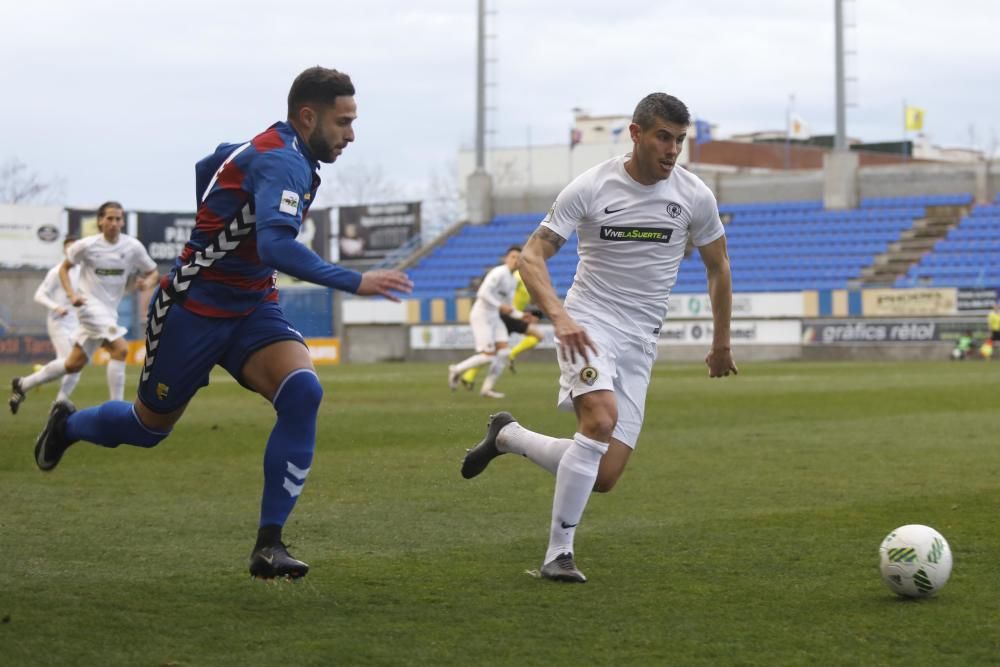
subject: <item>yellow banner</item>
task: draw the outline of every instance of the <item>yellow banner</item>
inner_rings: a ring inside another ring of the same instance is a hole
[[[905,106],[905,129],[908,131],[919,131],[923,129],[925,111],[919,107]]]
[[[915,288],[913,289],[865,289],[862,293],[862,312],[865,317],[905,316],[936,316],[953,315],[957,313],[957,290],[953,288]]]

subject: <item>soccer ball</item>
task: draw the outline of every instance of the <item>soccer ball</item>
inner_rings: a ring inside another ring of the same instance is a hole
[[[940,533],[928,526],[916,524],[900,526],[886,536],[880,546],[880,569],[883,580],[891,590],[901,596],[913,598],[929,597],[935,595],[948,581],[952,567],[952,555],[948,543]]]

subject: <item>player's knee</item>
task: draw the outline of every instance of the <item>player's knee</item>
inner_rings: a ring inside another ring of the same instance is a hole
[[[80,372],[86,366],[86,358],[78,359],[68,358],[64,363],[67,374]]]
[[[599,474],[594,484],[593,491],[599,493],[608,493],[614,488],[618,480],[618,476],[606,475],[601,475]]]
[[[323,397],[323,388],[316,375],[311,369],[300,369],[288,375],[279,388],[273,400],[273,404],[278,414],[294,416],[313,416],[317,413]]]
[[[160,430],[152,428],[144,423],[135,412],[135,410],[130,408],[134,420],[135,428],[131,428],[126,439],[129,444],[146,448],[151,448],[156,446],[170,434],[170,429]],[[109,406],[119,402],[109,402],[104,405]]]

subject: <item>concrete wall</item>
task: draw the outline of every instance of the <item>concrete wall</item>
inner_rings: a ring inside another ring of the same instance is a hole
[[[0,316],[4,321],[4,325],[24,334],[46,333],[45,321],[47,313],[44,307],[34,302],[33,295],[46,274],[44,270],[19,269],[7,270],[0,271]]]
[[[860,197],[911,196],[968,192],[976,193],[978,163],[956,164],[919,163],[918,164],[859,168],[859,179]]]
[[[346,363],[359,363],[407,360],[409,352],[409,328],[405,325],[367,325],[346,325],[341,328],[341,358]]]

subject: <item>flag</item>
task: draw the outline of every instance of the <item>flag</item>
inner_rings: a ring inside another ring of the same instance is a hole
[[[905,109],[905,129],[908,131],[920,131],[923,129],[924,117],[924,110],[918,107],[906,106]]]
[[[582,138],[582,131],[576,128],[572,128],[570,132],[570,149],[574,148],[577,144],[581,142]]]
[[[695,119],[695,143],[698,145],[712,141],[711,130],[711,126],[708,121],[700,119]]]
[[[791,114],[789,118],[788,137],[792,139],[798,139],[802,140],[809,139],[811,136],[810,128],[802,118],[796,114]]]

